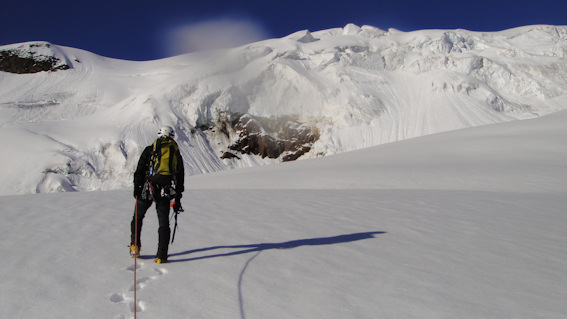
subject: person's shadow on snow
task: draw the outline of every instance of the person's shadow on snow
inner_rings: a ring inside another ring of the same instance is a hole
[[[171,254],[169,256],[168,263],[193,261],[196,260],[237,255],[253,252],[259,252],[271,249],[289,249],[304,246],[330,245],[356,241],[367,239],[375,238],[375,235],[387,233],[385,232],[380,231],[376,232],[370,232],[356,233],[329,237],[302,239],[278,243],[266,243],[243,245],[217,246],[197,249]],[[216,250],[218,249],[238,249],[238,250],[225,253],[221,253],[195,257],[180,259],[173,259],[172,257],[188,255],[206,251]]]

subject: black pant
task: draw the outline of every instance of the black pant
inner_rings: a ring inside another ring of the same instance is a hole
[[[156,209],[159,223],[158,234],[158,251],[155,257],[162,259],[167,259],[170,236],[169,217],[170,201],[166,198],[158,198],[156,204]],[[151,206],[153,202],[146,200],[138,199],[136,202],[136,210],[133,216],[131,224],[131,246],[137,243],[138,247],[141,247],[141,242],[140,240],[143,220],[147,211]],[[137,216],[137,242],[136,239],[136,214]]]

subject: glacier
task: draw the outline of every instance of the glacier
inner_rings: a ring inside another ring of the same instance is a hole
[[[495,32],[475,32],[464,30],[423,30],[408,32],[349,24],[345,27],[313,32],[303,30],[282,38],[266,40],[231,49],[192,53],[154,61],[135,62],[106,58],[83,50],[42,42],[32,42],[0,46],[3,58],[9,54],[57,61],[52,70],[25,74],[12,73],[5,69],[0,74],[0,120],[1,154],[0,195],[87,190],[109,190],[128,186],[140,153],[154,138],[160,125],[170,125],[175,128],[187,171],[191,175],[283,162],[284,158],[307,159],[332,155],[436,133],[502,122],[535,118],[567,109],[567,26],[536,25]],[[298,144],[271,157],[252,152],[245,146],[241,118],[260,127],[254,134],[276,143]],[[309,131],[313,139],[283,138],[282,127]]]

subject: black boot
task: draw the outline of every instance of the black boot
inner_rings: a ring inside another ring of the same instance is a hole
[[[142,223],[143,219],[139,218],[138,218],[137,226],[136,224],[136,223],[134,216],[131,222],[131,241],[130,245],[135,245],[137,244],[138,249],[141,248],[141,237]],[[137,234],[137,239],[135,235],[135,234]],[[137,231],[136,229],[136,225],[137,227]]]
[[[168,249],[170,237],[170,228],[167,226],[163,226],[158,228],[158,251],[156,255],[156,263],[163,263],[167,262],[168,254]]]

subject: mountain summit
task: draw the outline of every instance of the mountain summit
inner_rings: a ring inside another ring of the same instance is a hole
[[[161,125],[175,126],[187,173],[194,174],[330,155],[439,132],[506,121],[532,118],[567,109],[567,27],[540,25],[495,32],[472,32],[464,30],[427,30],[404,32],[350,24],[345,27],[315,32],[301,31],[280,39],[271,39],[228,50],[193,53],[155,61],[135,62],[105,58],[86,51],[40,42],[21,43],[0,47],[0,134],[2,138],[0,163],[2,167],[0,194],[109,189],[131,185],[131,176],[141,150],[152,141]]]

